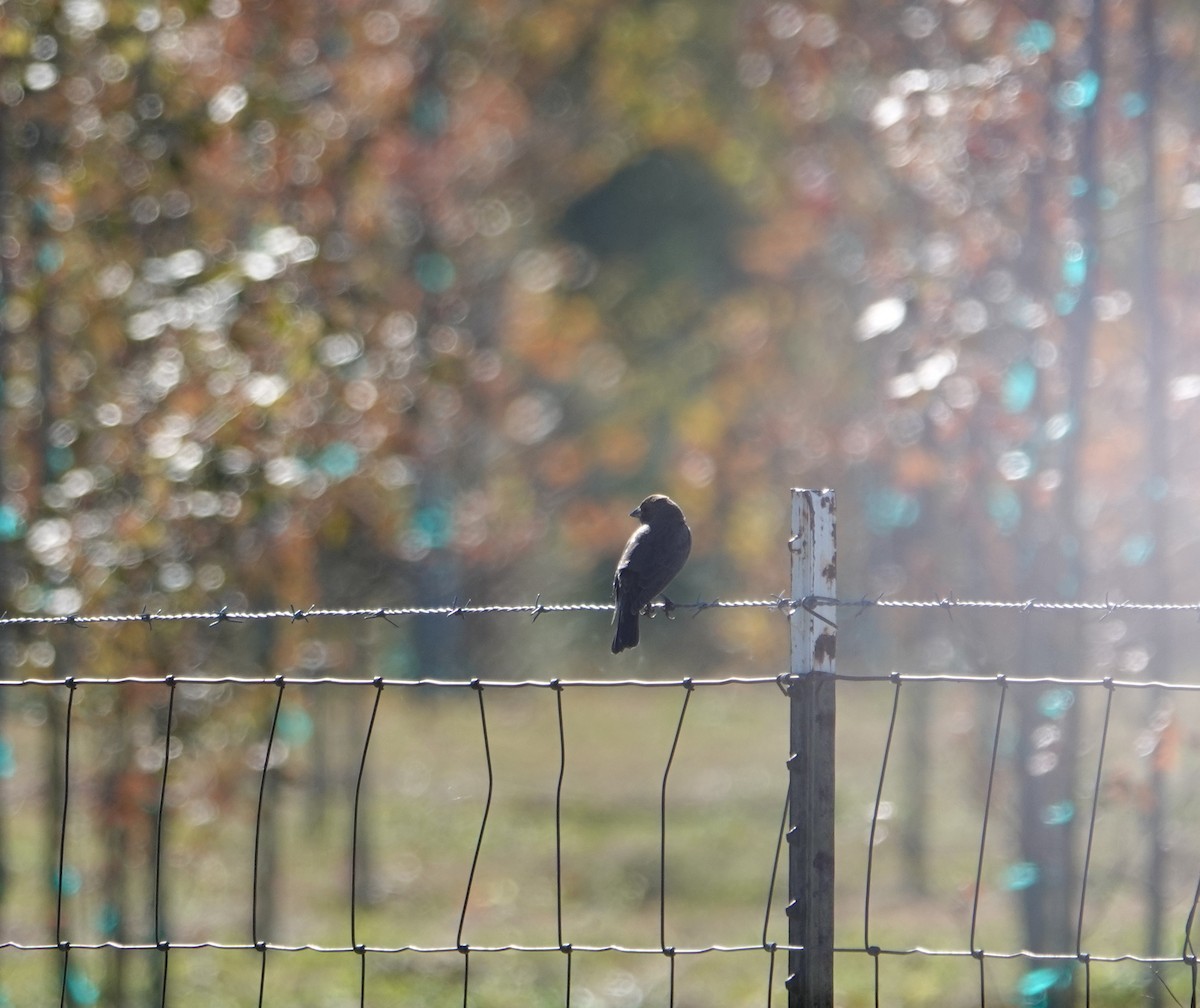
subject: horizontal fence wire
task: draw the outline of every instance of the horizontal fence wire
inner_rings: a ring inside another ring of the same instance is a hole
[[[147,624],[199,622],[214,626],[230,623],[261,621],[296,622],[335,618],[380,619],[385,620],[419,616],[468,617],[487,615],[522,615],[536,619],[545,614],[596,612],[613,612],[612,602],[543,603],[539,595],[533,602],[501,604],[454,603],[440,606],[396,606],[341,608],[310,607],[267,610],[241,610],[226,608],[185,612],[146,611],[105,614],[74,613],[50,615],[0,615],[0,629],[37,626],[82,626],[129,623]],[[1125,601],[972,600],[947,597],[936,599],[892,599],[884,597],[849,599],[815,596],[793,599],[781,595],[758,599],[655,603],[647,607],[650,613],[699,612],[710,610],[767,609],[789,614],[802,609],[904,609],[956,611],[1081,612],[1106,616],[1124,612],[1192,613],[1200,619],[1200,602],[1180,603]]]
[[[29,677],[0,679],[0,687],[41,686],[123,685],[128,684],[159,685],[183,684],[210,685],[386,686],[390,688],[437,688],[460,689],[467,687],[508,690],[529,688],[551,690],[582,687],[604,689],[635,687],[654,689],[715,687],[775,683],[783,691],[795,676],[784,673],[772,676],[750,676],[592,679],[584,678],[506,680],[475,677],[462,679],[371,676],[367,677],[275,674],[262,676],[206,674],[190,674],[95,676]],[[1149,690],[1186,693],[1200,691],[1200,682],[1103,677],[1073,678],[1058,676],[1019,676],[1004,674],[905,673],[892,672],[884,674],[837,673],[829,677],[839,682],[858,683],[930,683],[1027,686],[1049,685],[1130,690]]]
[[[455,953],[612,953],[642,956],[701,956],[714,953],[773,953],[804,949],[781,942],[742,945],[668,946],[591,945],[584,943],[566,943],[562,945],[468,944],[437,946],[398,945],[323,945],[307,943],[193,941],[123,942],[111,941],[64,941],[55,943],[0,942],[0,951],[41,952],[59,952],[69,949],[84,951],[150,952],[213,950],[235,952],[324,953],[345,955],[349,953],[445,955]],[[1039,952],[1026,949],[1005,950],[954,948],[835,945],[834,953],[900,957],[931,957],[1002,961],[1031,960],[1072,964],[1076,963],[1162,965],[1192,965],[1198,962],[1194,955],[1148,955],[1132,953],[1068,953]]]
[[[263,1005],[268,954],[309,952],[357,955],[461,954],[464,1005],[472,985],[469,963],[472,954],[555,953],[566,956],[568,992],[573,955],[606,953],[665,957],[671,962],[667,1005],[676,1004],[674,958],[730,953],[767,955],[766,1005],[775,1004],[776,956],[800,948],[769,939],[778,868],[785,841],[787,798],[766,886],[761,943],[670,945],[666,920],[668,897],[668,786],[694,691],[739,686],[776,687],[785,699],[794,675],[645,678],[412,679],[379,676],[166,674],[40,676],[0,680],[0,687],[61,687],[67,690],[62,724],[59,803],[61,829],[56,852],[58,884],[54,885],[53,940],[16,940],[0,933],[0,952],[60,953],[65,991],[72,952],[160,953],[164,959],[160,1004],[168,1004],[166,959],[171,953],[204,950],[257,953],[261,956],[258,1004]],[[1200,900],[1200,883],[1180,932],[1178,955],[1087,951],[1084,934],[1098,812],[1102,801],[1114,695],[1151,689],[1180,695],[1200,691],[1200,683],[1132,678],[891,671],[885,674],[837,673],[838,682],[893,690],[873,793],[862,900],[862,943],[834,945],[838,957],[867,955],[876,965],[876,1001],[880,991],[878,964],[883,957],[973,960],[981,964],[979,1003],[985,1004],[983,964],[990,961],[1078,967],[1087,978],[1086,1003],[1090,1003],[1092,965],[1130,963],[1152,969],[1174,965],[1191,971],[1191,1003],[1197,999],[1196,958],[1191,946],[1192,923]],[[359,923],[360,827],[364,776],[383,693],[417,687],[475,693],[486,785],[453,944],[392,944],[364,941]],[[995,689],[999,700],[994,721],[987,725],[988,763],[977,842],[969,921],[961,946],[876,942],[873,917],[876,844],[893,757],[902,690],[939,684]],[[565,690],[672,689],[684,691],[657,789],[657,877],[658,943],[572,943],[564,920],[563,784],[569,762],[562,700]],[[1080,774],[1087,782],[1074,951],[982,947],[977,940],[983,872],[997,812],[995,795],[1007,730],[1005,699],[1014,689],[1040,687],[1104,690],[1103,716],[1098,745]],[[172,741],[178,731],[175,689],[186,684],[225,684],[276,688],[258,773],[248,941],[170,939],[163,910],[168,867],[163,858],[163,829],[168,816]],[[260,875],[266,814],[274,793],[267,782],[286,689],[326,685],[374,689],[370,718],[355,761],[349,871],[349,943],[273,942],[261,929]],[[73,776],[81,770],[71,748],[79,716],[74,700],[80,686],[158,685],[168,690],[163,758],[153,814],[152,940],[72,940],[64,909],[68,819],[83,795]],[[486,698],[496,691],[550,690],[556,694],[557,773],[553,804],[556,943],[473,943],[466,939],[466,920],[474,898],[481,853],[491,838],[489,819],[495,782]],[[540,602],[512,605],[242,611],[0,617],[0,630],[50,626],[89,627],[128,623],[199,622],[211,625],[259,621],[298,621],[320,618],[396,619],[425,616],[525,615],[535,619],[544,613],[609,612],[612,606],[598,603],[550,604]],[[769,599],[701,602],[653,607],[660,610],[771,609],[785,612],[871,609],[1037,611],[1099,613],[1102,619],[1121,611],[1200,614],[1200,603],[1061,603],[1032,600],[1008,602],[945,599],[924,601],[775,597]],[[363,959],[360,1000],[366,1004],[367,978]]]

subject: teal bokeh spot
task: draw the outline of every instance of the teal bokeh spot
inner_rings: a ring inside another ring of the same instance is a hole
[[[342,480],[351,476],[359,470],[361,461],[359,452],[354,446],[346,442],[339,441],[326,446],[319,455],[316,461],[317,467],[335,480]]]
[[[380,674],[389,679],[414,679],[418,678],[415,672],[416,665],[412,649],[405,645],[399,645],[384,652],[381,658]]]
[[[281,710],[276,728],[276,733],[281,740],[291,745],[300,746],[305,744],[311,739],[313,732],[313,721],[307,710],[301,707],[288,707]]]
[[[38,248],[35,255],[35,261],[37,268],[41,273],[46,274],[55,272],[62,266],[65,259],[65,254],[61,244],[57,242],[44,242]]]
[[[1083,176],[1075,175],[1070,178],[1067,183],[1067,188],[1068,192],[1072,197],[1077,198],[1081,197],[1086,194],[1089,188],[1089,183]]]
[[[1061,317],[1069,315],[1074,311],[1080,300],[1080,296],[1078,291],[1064,291],[1057,294],[1054,301],[1056,313]]]
[[[1072,242],[1068,246],[1064,253],[1062,264],[1062,277],[1065,284],[1074,287],[1081,286],[1087,277],[1088,267],[1088,257],[1082,245]]]
[[[9,505],[0,505],[0,541],[13,541],[25,533],[25,523],[17,511]]]
[[[35,225],[40,227],[49,225],[53,215],[50,201],[44,197],[36,197],[29,201],[30,214],[31,220]]]
[[[95,1004],[99,1001],[100,992],[97,986],[84,971],[75,966],[68,966],[66,973],[65,982],[67,993],[72,1002],[79,1005],[90,1005]]]
[[[1039,711],[1043,717],[1055,720],[1062,718],[1073,706],[1075,702],[1075,695],[1073,690],[1064,687],[1048,690],[1041,694],[1038,704]]]
[[[1101,79],[1093,70],[1085,70],[1078,78],[1063,82],[1058,89],[1058,103],[1064,109],[1080,111],[1091,107],[1095,102],[1099,94]]]
[[[456,269],[450,259],[441,253],[424,253],[417,256],[414,265],[414,273],[417,281],[423,289],[431,293],[443,293],[452,287],[456,278]]]
[[[411,120],[416,131],[435,137],[444,131],[449,117],[449,102],[442,92],[434,88],[425,88],[418,93],[413,103],[411,114]]]
[[[60,475],[70,469],[74,463],[74,455],[70,448],[65,446],[52,446],[46,450],[46,462],[48,470],[55,475]]]
[[[1089,107],[1094,104],[1099,94],[1101,82],[1099,75],[1091,70],[1087,70],[1078,78],[1078,82],[1084,107]]]
[[[867,499],[867,519],[872,528],[878,532],[885,532],[900,528],[911,527],[917,520],[920,514],[920,503],[912,494],[892,488],[883,488],[870,493]]]
[[[412,530],[428,548],[443,548],[449,542],[450,522],[449,513],[445,507],[440,505],[430,505],[418,510],[413,517]]]
[[[10,778],[15,775],[16,765],[15,752],[10,742],[6,739],[0,739],[0,778],[5,779]]]
[[[73,896],[78,894],[82,885],[81,875],[77,870],[69,866],[64,866],[61,878],[61,891],[64,896]],[[52,887],[58,889],[58,876],[57,871],[52,877]]]
[[[1068,986],[1071,978],[1071,970],[1069,966],[1054,966],[1035,969],[1025,974],[1019,982],[1017,989],[1024,1005],[1034,1008],[1048,1004],[1048,995],[1051,990]]]
[[[119,911],[117,907],[111,904],[106,904],[101,910],[99,916],[99,926],[102,933],[106,936],[111,937],[116,934],[121,920]]]
[[[1042,822],[1049,826],[1064,825],[1073,820],[1075,813],[1075,804],[1067,799],[1047,806],[1042,812]]]
[[[1123,95],[1120,103],[1122,114],[1129,118],[1136,118],[1144,114],[1148,108],[1147,98],[1139,92],[1128,92]]]
[[[1004,873],[1003,884],[1006,889],[1013,891],[1023,890],[1032,887],[1039,879],[1039,870],[1037,865],[1031,862],[1017,862],[1010,866]]]
[[[987,506],[989,515],[995,524],[1005,533],[1010,533],[1015,530],[1020,520],[1022,511],[1020,500],[1012,489],[1006,486],[993,487],[989,492]]]
[[[1038,371],[1030,361],[1018,361],[1012,365],[1004,375],[1001,392],[1001,400],[1004,407],[1008,412],[1016,414],[1026,412],[1032,403],[1038,387]]]
[[[1030,20],[1018,34],[1016,40],[1018,47],[1040,55],[1049,51],[1053,46],[1055,39],[1055,30],[1048,22],[1041,20]]]
[[[1155,542],[1152,536],[1145,534],[1134,534],[1125,539],[1120,548],[1119,553],[1122,562],[1128,566],[1141,566],[1148,562],[1155,550]]]

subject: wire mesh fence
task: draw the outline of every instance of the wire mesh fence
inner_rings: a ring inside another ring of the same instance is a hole
[[[161,671],[154,628],[187,623],[248,650],[264,623],[299,629],[364,622],[387,634],[418,614],[462,621],[499,617],[528,628],[543,616],[607,621],[608,606],[588,603],[341,610],[208,612],[0,618],[0,634],[23,635],[0,693],[0,986],[9,1003],[111,1004],[782,1005],[794,1002],[797,902],[829,897],[834,908],[833,957],[838,1004],[937,1003],[941,1005],[1196,1003],[1193,931],[1200,863],[1191,841],[1200,793],[1190,771],[1200,714],[1200,680],[1155,680],[1137,656],[1126,620],[1147,614],[1194,634],[1196,605],[872,600],[803,596],[679,606],[715,619],[753,608],[779,613],[782,628],[800,612],[842,631],[834,766],[837,863],[829,893],[812,893],[791,871],[797,821],[792,726],[798,673],[793,669],[709,678],[497,677],[457,681],[330,673],[317,665],[284,675],[251,675],[203,665],[194,675]],[[1013,656],[1034,621],[1085,620],[1093,676],[1030,674]],[[89,636],[125,633],[124,667],[96,675],[59,673],[90,668]],[[1148,898],[1151,819],[1171,842],[1158,905]],[[920,644],[913,668],[892,667],[897,623]],[[1148,945],[1150,914],[1163,916],[1160,945]],[[1072,772],[1063,794],[1050,784],[1068,762]],[[1055,893],[1050,911],[1034,896]]]

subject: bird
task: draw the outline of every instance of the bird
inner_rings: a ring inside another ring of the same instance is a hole
[[[654,493],[646,498],[629,514],[641,522],[628,541],[616,568],[613,581],[615,631],[611,647],[613,655],[639,644],[639,615],[657,596],[661,595],[686,562],[690,552],[692,536],[683,512],[670,497]]]

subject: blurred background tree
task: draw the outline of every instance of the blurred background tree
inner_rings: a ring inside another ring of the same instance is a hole
[[[926,0],[912,3],[551,0],[304,3],[8,0],[0,5],[0,283],[3,287],[0,531],[5,609],[28,613],[237,606],[380,605],[605,597],[632,506],[649,491],[671,492],[690,516],[696,545],[676,598],[761,597],[783,590],[788,485],[829,485],[842,491],[842,581],[851,595],[1194,598],[1200,470],[1185,449],[1197,434],[1200,352],[1186,331],[1197,295],[1199,14],[1184,0]],[[379,642],[265,636],[254,655],[223,653],[182,630],[153,652],[157,673],[251,666],[257,671],[342,670],[463,678],[525,660],[499,628],[417,620]],[[1031,673],[1115,669],[1169,679],[1169,642],[1127,620],[1099,650],[1073,627],[1062,640],[993,641],[978,652]],[[768,613],[688,623],[675,660],[689,672],[780,663],[783,643]],[[600,622],[555,626],[538,637],[550,663],[602,675],[613,671]],[[892,664],[980,664],[961,644],[902,639],[897,630],[870,657]],[[1037,837],[1042,809],[1070,793],[1074,772],[1064,744],[1058,781],[1027,810],[1030,862],[1054,856]],[[6,668],[46,667],[69,660],[29,638],[6,641]],[[68,658],[96,675],[126,671],[124,652],[100,648]],[[1021,714],[1025,741],[1047,717],[1069,724],[1067,708]],[[923,852],[912,835],[913,880],[922,878]]]

